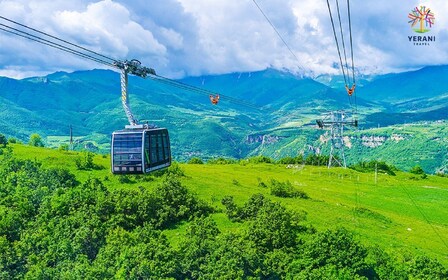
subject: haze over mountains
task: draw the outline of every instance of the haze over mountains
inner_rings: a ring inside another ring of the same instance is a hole
[[[256,72],[184,78],[181,82],[221,93],[227,97],[236,98],[239,102],[229,102],[223,97],[217,106],[211,105],[207,95],[183,90],[148,79],[130,77],[129,86],[131,105],[137,118],[170,129],[173,154],[176,159],[183,160],[196,156],[205,158],[220,156],[240,158],[261,153],[273,157],[292,156],[318,149],[324,152],[328,149],[324,132],[315,127],[315,120],[323,113],[334,110],[352,111],[347,95],[342,88],[341,78],[336,76],[321,76],[314,79],[304,79],[289,73],[272,69]],[[361,130],[348,132],[347,144],[348,163],[372,159],[387,160],[404,169],[420,164],[428,173],[446,169],[448,151],[446,121],[448,117],[448,85],[444,80],[448,73],[448,66],[433,66],[411,72],[359,78],[356,98]],[[73,126],[74,135],[83,143],[90,142],[106,153],[111,132],[123,128],[127,121],[121,105],[119,73],[103,70],[93,70],[70,73],[58,72],[47,76],[19,80],[0,78],[0,102],[2,106],[0,122],[0,133],[26,141],[33,132],[49,138],[49,145],[54,136],[65,136],[65,142],[69,133],[69,125]],[[250,102],[253,106],[242,106],[239,101]],[[402,151],[404,156],[397,157]]]

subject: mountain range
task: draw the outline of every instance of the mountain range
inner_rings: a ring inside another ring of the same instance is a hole
[[[171,86],[160,81],[130,76],[129,81],[130,103],[138,120],[169,128],[174,158],[182,161],[194,157],[208,158],[220,156],[238,158],[261,154],[275,158],[319,151],[325,153],[329,152],[328,132],[317,128],[314,121],[329,111],[344,110],[349,113],[357,112],[359,120],[359,130],[348,129],[345,140],[347,160],[349,164],[364,160],[384,160],[406,170],[420,164],[428,173],[447,170],[448,136],[448,84],[443,81],[448,73],[448,66],[432,66],[409,72],[393,74],[360,77],[356,92],[356,98],[349,99],[344,89],[343,79],[339,76],[324,75],[314,78],[302,78],[290,73],[273,69],[247,73],[236,73],[183,78],[179,82],[222,94],[218,105],[211,105],[207,93]],[[69,73],[57,72],[44,77],[36,77],[19,80],[0,77],[0,133],[27,142],[31,133],[37,133],[44,137],[48,146],[56,146],[68,142],[71,125],[79,148],[97,149],[101,152],[108,152],[111,131],[122,129],[127,123],[120,101],[120,75],[116,72],[105,70],[93,70]]]

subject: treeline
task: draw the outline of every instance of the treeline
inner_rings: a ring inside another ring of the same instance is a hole
[[[275,160],[269,157],[261,155],[238,160],[236,159],[220,157],[216,158],[211,158],[205,162],[201,159],[196,157],[190,159],[187,163],[190,164],[205,164],[203,163],[212,164],[258,164],[262,163],[275,164],[294,164],[292,165],[301,164],[319,166],[325,166],[328,164],[329,156],[325,155],[316,155],[312,154],[305,157],[301,155],[294,157],[285,157],[278,160]]]
[[[305,157],[301,155],[294,157],[286,157],[276,160],[266,156],[261,155],[238,160],[236,159],[220,157],[208,159],[205,163],[202,159],[195,157],[190,159],[187,163],[190,164],[219,164],[223,165],[228,164],[238,164],[242,165],[251,164],[259,164],[263,163],[272,164],[297,165],[323,166],[327,166],[329,161],[329,156],[325,155],[320,155],[312,154]],[[361,172],[378,172],[394,176],[399,169],[393,165],[387,163],[383,161],[372,160],[370,161],[362,161],[348,166],[348,168]],[[418,164],[409,170],[409,172],[418,175],[413,178],[417,179],[425,179],[427,176],[423,169]],[[444,178],[447,174],[440,173],[435,174]],[[341,161],[336,155],[335,160]]]
[[[181,171],[178,166],[165,172],[159,185],[150,191],[143,187],[109,190],[101,180],[92,178],[80,183],[74,174],[59,168],[43,168],[39,162],[14,158],[10,152],[6,151],[0,158],[0,279],[240,279],[447,279],[448,272],[437,260],[422,256],[392,256],[377,247],[368,247],[362,244],[348,231],[343,228],[319,232],[307,222],[305,212],[292,212],[278,202],[274,202],[260,194],[253,195],[244,205],[237,205],[229,195],[222,200],[223,211],[240,230],[222,233],[210,215],[218,210],[193,195],[180,181]],[[163,231],[188,222],[186,233],[174,245],[169,242]],[[289,184],[271,181],[271,188],[290,191]]]

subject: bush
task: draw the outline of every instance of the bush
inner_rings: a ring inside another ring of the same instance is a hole
[[[262,155],[259,156],[251,157],[247,159],[248,162],[253,164],[266,163],[271,163],[275,162],[270,158]]]
[[[347,276],[351,275],[351,277],[335,278],[338,279],[353,279],[356,274],[361,276],[368,267],[365,260],[367,253],[367,249],[361,245],[358,241],[354,240],[352,233],[342,227],[336,230],[326,230],[317,234],[314,238],[308,241],[302,248],[302,261],[293,263],[291,267],[293,271],[305,279],[311,279],[304,276],[306,275],[313,274],[324,267],[333,266],[336,271],[346,270]],[[325,279],[332,279],[333,276],[340,276],[330,272],[331,277]],[[324,274],[328,274],[327,270]]]
[[[8,143],[12,144],[19,143],[19,141],[17,139],[13,138],[9,138],[8,141]]]
[[[393,171],[398,171],[398,170],[395,166],[391,165],[388,164],[383,161],[378,161],[372,160],[374,161],[368,161],[360,162],[354,165],[348,167],[351,169],[361,172],[373,172],[376,170],[379,172],[385,173],[392,176],[394,176],[397,174]]]
[[[6,146],[8,143],[8,141],[5,135],[1,134],[0,135],[0,145],[4,147],[6,147]]]
[[[183,169],[181,168],[177,162],[172,162],[171,166],[169,167],[168,168],[166,171],[167,176],[172,176],[185,177],[185,173]]]
[[[417,165],[413,167],[412,167],[410,171],[410,173],[417,174],[417,175],[421,175],[425,174],[424,170],[418,165]]]
[[[428,257],[423,255],[424,256],[417,256],[410,265],[409,274],[413,276],[413,279],[448,279],[448,270],[444,268],[442,264],[438,260],[432,259]]]
[[[124,174],[123,175],[119,175],[118,178],[119,183],[124,184],[134,183],[135,181],[131,179],[132,178],[128,175]]]
[[[67,144],[61,144],[58,149],[60,151],[68,151],[69,149],[69,145]]]
[[[286,157],[282,158],[276,162],[279,164],[301,164],[304,160],[302,155],[300,155],[296,157]]]
[[[234,164],[238,162],[234,159],[228,159],[220,157],[218,158],[209,159],[207,162],[209,164],[219,164],[223,165],[228,164]]]
[[[305,162],[306,165],[321,166],[325,166],[328,164],[329,160],[329,156],[323,155],[310,155],[306,157]]]
[[[193,158],[191,158],[188,162],[188,164],[203,164],[204,162],[203,163],[202,159],[195,157]]]
[[[274,179],[271,179],[270,184],[271,182],[271,195],[273,195],[279,197],[289,198],[293,197],[297,197],[305,199],[308,199],[309,197],[305,192],[295,189],[289,181],[284,182],[280,182]]]
[[[411,167],[410,173],[418,175],[420,175],[421,180],[422,179],[426,179],[427,177],[427,175],[421,167],[417,165],[412,168]],[[411,179],[418,179],[420,178],[411,177]]]
[[[44,144],[42,139],[40,135],[35,133],[30,136],[29,145],[31,146],[40,147],[44,147]]]
[[[94,156],[95,154],[91,152],[84,152],[81,154],[82,155],[75,158],[75,164],[78,170],[84,170],[97,169],[100,167],[96,165],[95,165],[93,161]]]

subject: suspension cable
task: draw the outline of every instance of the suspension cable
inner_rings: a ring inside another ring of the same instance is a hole
[[[74,49],[68,46],[65,46],[56,42],[41,37],[19,29],[0,23],[0,30],[45,45],[58,49],[95,62],[106,65],[112,68],[117,68],[121,70],[119,66],[121,62],[118,60],[108,57],[86,48],[33,28],[1,16],[0,19],[2,19],[51,38],[82,50],[82,51]],[[153,74],[149,74],[147,77],[164,84],[192,92],[209,96],[211,94],[216,95],[217,93],[209,90],[203,89],[161,76]],[[243,106],[258,110],[262,109],[249,102],[228,96],[220,94],[221,98],[237,105]],[[104,59],[110,60],[108,62]]]
[[[337,37],[336,31],[332,14],[330,5],[329,0],[326,0],[330,17],[333,31],[334,37],[336,44],[339,58],[344,79],[345,85],[347,85],[347,81],[344,68],[343,65],[341,54]]]
[[[0,27],[1,26],[5,27],[11,30],[8,30],[4,28],[0,28],[2,30],[21,37],[40,43],[60,50],[79,56],[88,59],[92,60],[96,62],[104,64],[108,66],[114,67],[114,65],[113,64],[108,62],[84,53],[80,52],[59,44],[42,38],[31,34],[0,23]]]
[[[296,55],[292,50],[283,37],[279,32],[275,26],[265,13],[257,2],[256,0],[253,0],[254,3],[258,9],[276,33],[280,39],[292,55],[296,60],[300,69],[305,73],[306,73],[306,71],[304,67],[302,65],[299,59]]]
[[[31,30],[57,40],[63,42],[67,44],[78,48],[91,53],[107,59],[113,61],[111,62],[116,62],[116,60],[96,52],[88,49],[81,46],[62,39],[52,35],[33,28],[23,24],[4,17],[2,16],[0,16],[1,19],[8,21],[15,24]]]
[[[337,11],[339,24],[340,29],[341,39],[343,51],[345,62],[346,63],[340,66],[342,67],[343,69],[345,64],[345,67],[347,75],[347,79],[350,85],[350,81],[348,73],[348,65],[346,52],[345,43],[343,32],[342,23],[340,14],[340,10],[338,0],[336,0]]]
[[[355,119],[357,114],[357,103],[356,94],[355,87],[356,89],[355,70],[354,66],[353,43],[351,27],[351,15],[349,3],[349,0],[347,0],[347,8],[349,24],[350,51],[351,59],[351,69],[349,68],[348,63],[346,47],[345,48],[344,30],[342,26],[341,14],[340,10],[339,1],[335,0],[340,31],[340,36],[341,42],[339,42],[334,21],[331,6],[329,0],[327,0],[327,5],[331,22],[334,38],[336,44],[340,65],[341,70],[345,85],[345,88],[348,94],[348,98],[350,106],[353,112],[352,113]],[[343,58],[342,60],[341,47],[344,55],[345,63],[344,65]]]
[[[356,84],[355,75],[354,57],[353,52],[353,43],[352,36],[351,19],[350,2],[351,1],[347,0],[348,17],[349,23],[350,44],[351,52],[352,71],[353,79],[353,83]]]

